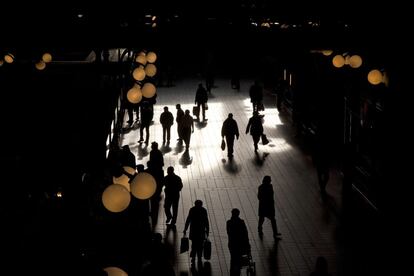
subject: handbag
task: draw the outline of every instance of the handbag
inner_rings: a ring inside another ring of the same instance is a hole
[[[180,253],[183,253],[189,250],[189,240],[187,236],[183,236],[181,239],[180,249]]]
[[[262,143],[263,145],[267,145],[269,142],[269,140],[268,140],[266,135],[264,134],[261,135]]]
[[[200,109],[200,107],[198,106],[193,106],[193,115],[197,117],[199,117]]]
[[[223,137],[221,144],[221,149],[224,151],[226,147],[226,144],[224,139]]]
[[[204,246],[203,251],[204,259],[209,260],[211,259],[211,241],[208,239],[207,238],[204,242]]]

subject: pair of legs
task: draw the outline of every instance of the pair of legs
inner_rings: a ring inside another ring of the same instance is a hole
[[[168,196],[168,194],[165,198],[164,206],[165,212],[167,219],[167,224],[170,220],[171,222],[172,226],[173,225],[176,223],[178,211],[179,198],[179,194],[178,196]],[[171,211],[171,206],[172,208],[172,214]]]
[[[183,128],[182,131],[182,138],[184,141],[186,145],[186,149],[189,149],[190,145],[191,133],[191,128]]]
[[[241,275],[242,259],[242,255],[240,251],[230,250],[231,259],[230,268],[230,276],[239,276]]]
[[[227,147],[228,154],[227,154],[229,158],[233,157],[233,153],[234,151],[233,149],[234,145],[234,141],[235,137],[233,136],[225,136]]]
[[[205,107],[206,103],[197,103],[198,109],[199,107],[199,110],[201,105],[201,109],[204,122],[206,120],[205,111]],[[199,116],[197,116],[197,120],[199,120]]]
[[[170,140],[170,132],[171,126],[164,127],[163,125],[162,129],[163,127],[163,143],[165,143],[166,139],[169,144]]]
[[[261,134],[255,135],[257,134],[253,135],[252,136],[253,139],[255,152],[257,152],[258,148],[258,144],[260,140],[261,136]]]
[[[146,136],[145,143],[147,143],[148,145],[149,139],[149,127],[151,126],[147,125],[141,124],[140,129],[140,140],[138,141],[142,142],[143,140],[143,133],[144,127],[146,132]]]
[[[280,233],[278,231],[275,216],[271,216],[273,217],[267,217],[271,222],[273,233],[273,237],[276,239],[279,234],[280,236]],[[262,235],[263,235],[262,226],[264,222],[265,217],[263,216],[259,216],[258,229],[259,234]]]
[[[202,257],[204,240],[192,240],[191,250],[190,254],[191,260],[191,264],[194,265],[195,263],[195,259],[197,256],[198,262],[199,263],[203,262],[202,261]]]

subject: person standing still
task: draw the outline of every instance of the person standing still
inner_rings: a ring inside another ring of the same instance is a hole
[[[233,154],[234,150],[233,149],[235,136],[238,140],[239,138],[239,131],[237,123],[233,118],[233,114],[229,113],[227,118],[223,123],[222,127],[221,134],[224,139],[225,136],[227,147],[227,152],[228,152],[227,156],[231,159],[233,158]]]
[[[263,179],[262,183],[258,189],[259,211],[258,232],[261,239],[263,236],[262,226],[265,218],[268,218],[271,222],[273,232],[273,236],[275,240],[279,240],[281,233],[278,232],[275,216],[274,195],[273,187],[271,183],[271,177],[267,175]]]
[[[201,105],[203,120],[203,121],[207,121],[205,114],[206,106],[208,99],[208,95],[207,90],[203,87],[202,83],[200,83],[196,92],[195,100],[195,104],[198,106],[199,110]],[[197,119],[199,122],[199,114],[197,114]]]
[[[167,144],[171,143],[170,142],[170,131],[172,124],[173,126],[174,118],[171,112],[169,111],[167,106],[164,107],[164,111],[165,112],[161,113],[160,120],[160,122],[162,126],[163,132],[163,145],[167,139]]]
[[[171,225],[175,225],[177,218],[178,212],[178,208],[180,196],[180,191],[182,190],[183,186],[182,180],[179,176],[174,173],[174,167],[170,166],[167,170],[167,175],[164,179],[164,184],[165,188],[164,189],[165,197],[164,206],[166,217],[166,223],[171,222]],[[171,211],[171,206],[172,208],[172,214]]]
[[[204,242],[209,234],[209,223],[207,211],[203,206],[203,202],[200,200],[196,200],[193,207],[189,211],[185,224],[185,227],[183,233],[185,235],[188,228],[190,226],[189,238],[191,241],[191,250],[190,254],[191,260],[191,266],[194,267],[196,258],[197,256],[199,266],[202,265],[202,258]]]

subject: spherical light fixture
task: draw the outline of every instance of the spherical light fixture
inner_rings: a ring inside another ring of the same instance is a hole
[[[145,66],[145,71],[146,75],[150,77],[154,77],[156,75],[157,69],[155,65],[153,64],[147,64],[146,68]]]
[[[7,54],[5,54],[4,59],[5,62],[11,64],[9,63],[13,63],[15,58],[13,54],[9,53]]]
[[[145,71],[142,67],[138,67],[134,69],[133,74],[133,78],[138,81],[142,81],[145,77]]]
[[[358,55],[354,55],[350,57],[349,61],[349,65],[353,68],[359,68],[362,64],[362,58]]]
[[[40,71],[45,69],[46,67],[46,63],[42,60],[40,61],[35,64],[35,68],[38,70],[40,70]]]
[[[374,69],[369,72],[367,77],[370,84],[376,85],[380,84],[383,80],[383,76],[381,72],[382,71],[376,70],[378,69]]]
[[[137,56],[136,56],[135,60],[138,64],[139,63],[143,65],[146,65],[147,61],[147,59],[145,55],[139,55]]]
[[[345,62],[345,60],[343,56],[341,55],[336,55],[332,60],[333,65],[337,68],[340,68],[344,66]]]
[[[135,86],[134,85],[127,93],[127,98],[129,102],[135,104],[139,103],[142,99],[143,94],[142,93],[140,88]]]
[[[45,61],[43,62],[48,63],[52,61],[52,55],[49,53],[44,53],[42,56],[42,61]]]
[[[155,95],[156,91],[156,88],[154,84],[150,83],[145,83],[142,89],[142,95],[146,98],[151,98]]]
[[[131,182],[131,192],[136,198],[141,199],[143,200],[148,199],[153,196],[156,190],[157,185],[155,180],[153,176],[151,174],[144,172],[140,172],[142,173],[137,174]]]
[[[120,212],[126,209],[128,206],[130,202],[131,198],[129,191],[123,186],[119,184],[110,184],[104,191],[102,195],[102,200],[104,207],[108,210],[112,212]]]
[[[148,62],[150,63],[154,63],[157,59],[157,55],[153,52],[148,52],[146,56]]]
[[[330,56],[333,52],[333,50],[322,50],[322,54],[325,56]]]
[[[109,276],[128,276],[128,274],[124,271],[121,269],[117,267],[107,267],[103,269],[107,274]]]
[[[113,177],[113,182],[114,184],[118,184],[124,186],[129,192],[130,190],[130,182],[129,184],[130,179],[127,175],[123,174],[119,177]],[[136,172],[134,168],[126,166],[123,167],[123,168],[128,174],[135,175]]]

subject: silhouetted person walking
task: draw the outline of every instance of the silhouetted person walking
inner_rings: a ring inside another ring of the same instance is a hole
[[[182,105],[178,104],[176,106],[177,111],[176,115],[177,129],[178,137],[180,138],[176,139],[180,142],[184,141],[183,140],[182,133],[182,120],[184,116],[185,115],[183,109],[182,111],[181,106]]]
[[[130,151],[130,149],[129,145],[124,145],[123,147],[122,145],[121,156],[121,162],[122,166],[127,166],[135,169],[136,165],[136,158],[134,154]]]
[[[227,154],[230,159],[233,158],[233,149],[235,136],[238,140],[239,138],[239,132],[237,123],[233,118],[233,114],[229,113],[227,118],[223,123],[221,133],[222,137],[225,137],[226,141],[228,154]]]
[[[165,188],[164,189],[165,197],[164,206],[166,217],[166,223],[171,222],[171,225],[175,225],[177,218],[178,212],[178,208],[180,196],[180,191],[182,190],[183,186],[182,180],[179,176],[174,173],[174,169],[171,165],[167,170],[167,176],[165,176],[164,181]],[[171,206],[172,208],[172,214],[171,211]]]
[[[181,131],[182,137],[186,145],[186,150],[188,150],[190,146],[190,143],[191,135],[194,131],[194,122],[193,118],[190,114],[190,111],[187,109],[181,121]]]
[[[227,221],[226,227],[228,236],[228,245],[231,257],[230,276],[239,276],[242,265],[242,256],[245,255],[250,254],[250,247],[248,233],[245,221],[239,218],[240,213],[239,209],[236,208],[231,211],[232,215],[231,219]]]
[[[171,112],[169,111],[167,106],[164,107],[164,111],[160,116],[160,122],[162,126],[163,132],[163,144],[165,144],[166,139],[167,141],[168,145],[170,142],[170,131],[172,124],[173,126],[174,118]]]
[[[200,105],[202,111],[203,121],[206,121],[207,120],[205,114],[206,105],[208,100],[208,96],[207,91],[203,86],[201,83],[200,83],[196,92],[195,100],[195,104],[200,108]],[[197,114],[197,120],[199,120],[199,114]]]
[[[253,112],[255,111],[259,111],[259,105],[263,104],[262,103],[263,97],[263,89],[260,85],[258,81],[256,80],[252,86],[250,87],[249,94],[253,108]]]
[[[200,200],[196,200],[193,207],[189,211],[185,224],[185,227],[183,232],[185,236],[188,228],[190,225],[190,231],[189,238],[191,241],[191,250],[190,254],[191,260],[191,265],[194,266],[195,264],[195,258],[197,257],[199,266],[202,264],[202,257],[204,241],[208,237],[209,233],[209,223],[207,211],[203,206],[203,202]]]
[[[253,111],[253,116],[249,119],[248,124],[246,128],[246,134],[250,133],[253,139],[255,152],[257,152],[258,148],[258,143],[260,140],[262,133],[263,135],[263,131],[262,120],[263,116],[259,115],[258,111]]]
[[[316,261],[315,268],[316,269],[312,272],[311,272],[309,276],[331,276],[330,272],[329,274],[328,271],[328,265],[327,261],[324,256],[319,256]]]
[[[258,188],[259,212],[258,231],[261,238],[263,235],[262,226],[265,218],[268,218],[271,222],[273,233],[274,239],[281,239],[277,236],[282,235],[278,231],[275,217],[274,194],[273,187],[271,183],[271,177],[267,175],[263,178],[262,184]]]

